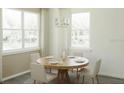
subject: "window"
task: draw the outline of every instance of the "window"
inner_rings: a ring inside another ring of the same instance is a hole
[[[71,47],[74,48],[89,48],[89,32],[90,22],[89,24],[90,18],[90,14],[88,13],[75,13],[77,14],[72,14],[72,25],[71,40]]]
[[[38,48],[39,46],[39,29],[40,31],[39,26],[39,13],[30,12],[22,10],[12,9],[3,9],[2,12],[2,23],[3,39],[3,51],[11,50],[13,51],[19,49],[34,48]]]
[[[39,41],[38,43],[39,39],[39,20],[38,15],[33,13],[27,12],[25,12],[24,15],[24,37],[25,35],[24,40],[25,40],[24,43],[24,47],[26,48],[31,47],[35,47],[39,46]]]
[[[5,50],[18,49],[22,47],[21,44],[22,46],[22,37],[20,35],[22,34],[21,27],[21,12],[15,10],[3,9],[3,19],[2,17],[3,21],[3,26],[2,24],[3,28],[3,50]]]

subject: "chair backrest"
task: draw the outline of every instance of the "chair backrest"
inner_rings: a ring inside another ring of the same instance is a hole
[[[97,60],[99,61],[96,61],[94,68],[93,75],[96,76],[99,72],[101,64],[101,59]]]
[[[47,78],[44,66],[40,64],[35,63],[31,63],[31,77],[32,79],[40,81],[44,83],[47,83]]]
[[[30,55],[31,63],[36,63],[36,61],[39,57],[40,59],[40,54],[38,53],[33,53],[31,54]]]

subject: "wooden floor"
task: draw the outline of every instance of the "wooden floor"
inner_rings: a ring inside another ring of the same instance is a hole
[[[33,79],[32,81],[31,77],[30,73],[24,75],[8,80],[3,82],[3,84],[33,84]],[[103,76],[99,76],[100,85],[101,84],[124,84],[124,79],[121,79],[109,77]],[[91,80],[87,77],[85,78],[85,82],[84,83],[80,82],[82,81],[82,76],[79,81],[78,83],[75,78],[76,78],[76,74],[72,73],[69,73],[69,75],[71,79],[70,85],[71,84],[92,84]],[[52,81],[48,83],[50,84],[58,84],[56,79]],[[43,84],[40,82],[38,82],[38,84]],[[69,84],[67,83],[65,82],[65,84]]]

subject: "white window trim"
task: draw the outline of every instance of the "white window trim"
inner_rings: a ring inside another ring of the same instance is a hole
[[[35,48],[30,48],[20,49],[8,50],[4,50],[2,54],[3,56],[10,55],[18,54],[28,52],[41,50],[39,49],[41,48],[37,47]]]

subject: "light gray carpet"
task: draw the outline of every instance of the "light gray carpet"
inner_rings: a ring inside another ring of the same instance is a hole
[[[24,75],[11,79],[4,82],[2,83],[5,84],[33,84],[33,80],[31,78],[30,73]],[[100,85],[101,84],[124,84],[124,79],[121,79],[109,77],[103,76],[99,76]],[[70,78],[71,80],[70,84],[82,84],[82,78],[81,76],[79,82],[76,81],[76,73],[69,73]],[[92,84],[91,79],[87,77],[85,77],[85,81],[84,84]],[[48,83],[51,84],[58,84],[56,79],[50,82]],[[43,84],[41,82],[37,82],[39,84]],[[69,84],[67,83],[65,82],[65,84]]]

